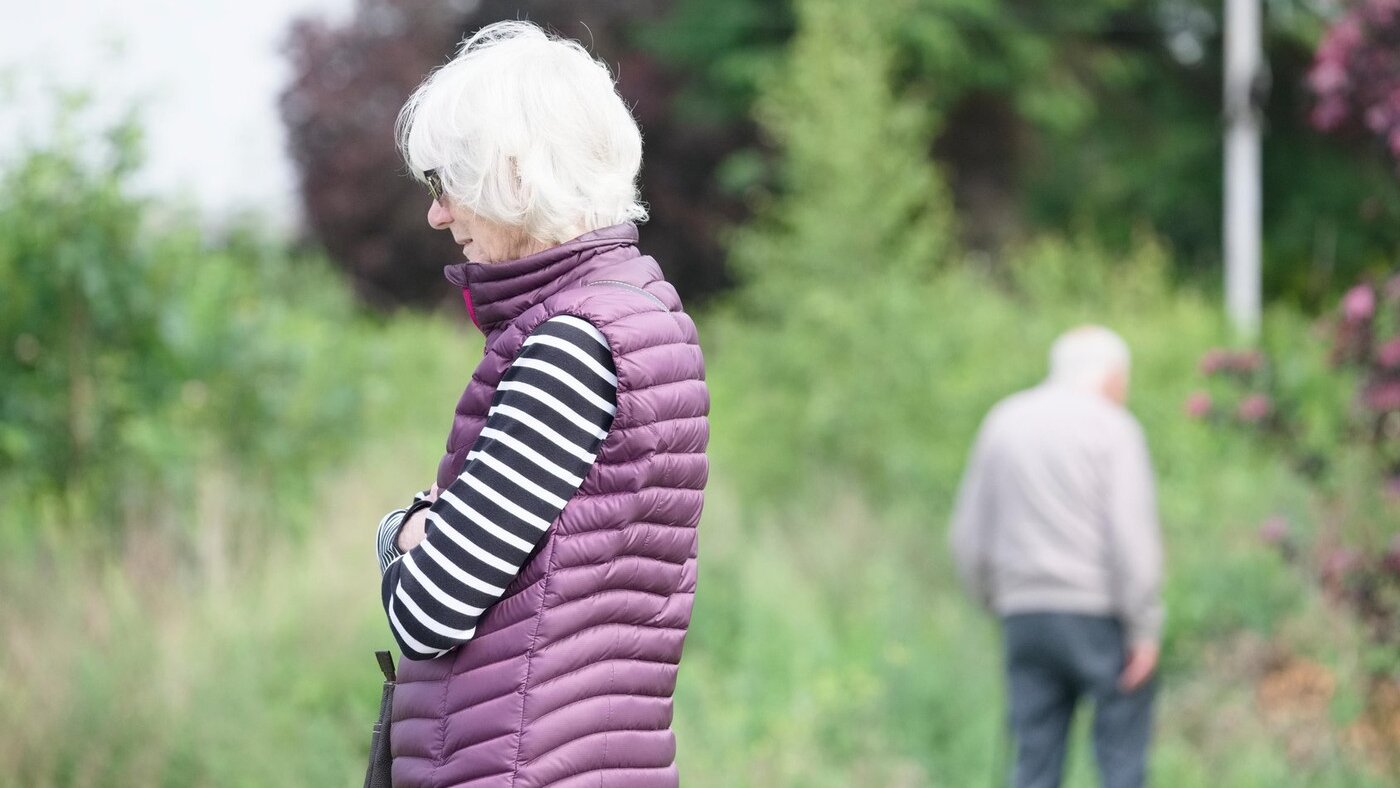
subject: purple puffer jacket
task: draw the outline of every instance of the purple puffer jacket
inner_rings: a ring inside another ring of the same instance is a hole
[[[469,311],[486,336],[486,351],[459,403],[436,483],[445,489],[455,478],[480,430],[498,382],[532,330],[548,318],[567,313],[593,322],[610,342],[619,382],[615,420],[593,468],[504,597],[482,617],[474,640],[434,661],[401,660],[392,716],[393,785],[414,788],[454,786],[677,786],[671,700],[696,586],[697,529],[707,475],[708,395],[696,329],[654,260],[638,253],[636,227],[628,224],[598,230],[536,255],[503,264],[457,264],[446,268],[447,279],[464,288]]]

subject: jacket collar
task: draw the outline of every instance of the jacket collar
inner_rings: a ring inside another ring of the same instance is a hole
[[[537,304],[584,278],[591,267],[588,263],[602,253],[624,247],[636,247],[639,232],[633,223],[625,223],[593,231],[559,245],[529,256],[510,261],[491,263],[466,262],[444,266],[444,275],[450,282],[462,288],[468,312],[475,324],[486,334],[492,333]]]

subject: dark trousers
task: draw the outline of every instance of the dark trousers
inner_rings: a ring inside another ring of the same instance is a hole
[[[1002,619],[1008,687],[1009,723],[1014,743],[1015,761],[1012,783],[1016,788],[1057,788],[1061,783],[1068,734],[1075,709],[1081,697],[1091,698],[1094,704],[1093,743],[1101,784],[1105,788],[1138,788],[1145,783],[1146,755],[1151,733],[1155,678],[1128,695],[1116,687],[1126,658],[1121,623],[1110,617],[1048,612],[1009,615]]]

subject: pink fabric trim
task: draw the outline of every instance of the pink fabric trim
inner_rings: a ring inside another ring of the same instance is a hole
[[[464,287],[462,290],[465,306],[470,319],[476,327],[480,330],[480,325],[477,320],[469,289]]]

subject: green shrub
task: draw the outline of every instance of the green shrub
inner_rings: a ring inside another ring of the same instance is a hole
[[[222,242],[208,243],[192,221],[133,194],[130,183],[140,161],[138,131],[130,124],[113,129],[98,145],[82,141],[65,123],[48,146],[27,152],[0,180],[0,288],[7,306],[0,314],[0,376],[7,392],[0,402],[0,497],[5,506],[3,538],[24,540],[41,523],[113,537],[134,521],[186,521],[196,498],[196,470],[227,476],[238,500],[265,514],[304,498],[313,463],[342,449],[360,406],[359,322],[345,289],[320,260],[259,240],[254,229],[235,230]]]

